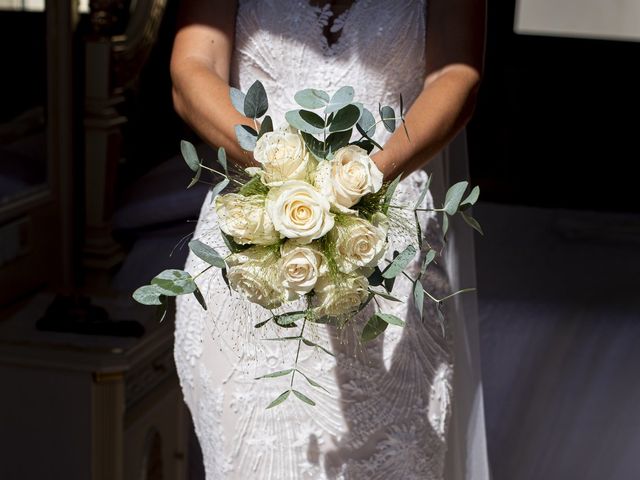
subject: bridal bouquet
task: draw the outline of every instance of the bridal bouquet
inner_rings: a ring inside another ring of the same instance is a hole
[[[245,94],[231,88],[231,100],[237,110],[253,121],[253,126],[236,125],[236,134],[241,148],[252,152],[259,166],[245,169],[240,176],[231,176],[225,150],[218,148],[217,159],[221,169],[214,169],[201,162],[193,145],[183,140],[181,147],[185,161],[196,174],[190,186],[199,180],[203,169],[222,175],[222,181],[212,187],[211,195],[221,234],[229,253],[224,255],[196,238],[189,243],[190,250],[208,264],[207,269],[220,268],[228,287],[271,312],[268,319],[255,325],[258,329],[270,321],[283,328],[301,327],[300,335],[287,338],[309,346],[332,352],[302,336],[306,322],[345,324],[377,296],[392,301],[401,301],[392,295],[394,279],[401,274],[412,279],[415,303],[421,315],[425,296],[439,305],[462,290],[439,300],[425,291],[420,280],[431,262],[436,261],[437,252],[430,248],[423,261],[418,278],[411,278],[405,270],[417,253],[416,245],[410,244],[402,251],[387,257],[391,222],[395,209],[410,210],[417,248],[421,248],[423,241],[417,214],[422,211],[442,212],[444,235],[447,231],[449,216],[460,213],[468,224],[480,231],[480,225],[464,211],[478,200],[479,190],[477,186],[464,198],[468,182],[456,183],[448,191],[441,209],[420,209],[429,187],[429,180],[412,207],[394,204],[394,193],[401,177],[387,183],[369,155],[376,148],[383,149],[373,138],[379,124],[392,133],[400,122],[407,136],[401,96],[398,118],[392,106],[378,106],[379,120],[360,103],[354,102],[354,88],[342,87],[332,95],[320,90],[306,89],[295,94],[295,100],[302,108],[286,112],[284,126],[274,129],[272,119],[267,115],[268,99],[262,83],[256,81]],[[166,297],[192,293],[205,310],[208,306],[195,281],[202,272],[193,276],[188,272],[172,269],[163,272],[133,293],[134,300],[147,305],[166,305]],[[389,313],[374,311],[361,334],[363,341],[369,341],[384,331],[388,325],[403,326],[404,320]],[[289,389],[267,407],[278,405],[292,393],[301,400],[313,406],[314,401],[297,390]],[[270,373],[264,377],[294,375],[298,369],[294,368]],[[304,308],[288,308],[300,299]],[[306,377],[311,385],[321,387]]]

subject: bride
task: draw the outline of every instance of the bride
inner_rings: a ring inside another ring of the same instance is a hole
[[[273,409],[264,409],[284,388],[278,379],[254,380],[258,376],[292,364],[286,342],[267,342],[262,339],[278,333],[252,327],[268,314],[228,290],[218,270],[214,269],[201,276],[199,283],[210,310],[204,311],[191,296],[177,298],[175,359],[185,399],[191,413],[202,450],[207,479],[423,479],[482,480],[489,479],[474,297],[466,293],[447,304],[445,324],[438,323],[435,305],[426,301],[424,321],[413,312],[410,282],[397,281],[393,293],[408,300],[388,306],[406,321],[405,329],[391,328],[371,342],[360,344],[357,336],[366,319],[358,316],[342,331],[328,325],[314,325],[314,340],[335,352],[335,358],[311,348],[303,348],[297,365],[325,388],[313,390],[316,407],[293,398]],[[229,95],[230,84],[245,91],[257,78],[269,93],[271,118],[283,119],[298,89],[316,88],[331,92],[344,85],[354,86],[357,100],[374,112],[378,103],[396,105],[400,93],[408,106],[406,121],[410,142],[402,130],[377,137],[385,146],[372,157],[388,181],[403,173],[398,195],[405,200],[418,197],[428,169],[434,176],[426,204],[442,201],[441,190],[466,167],[464,127],[473,112],[483,64],[485,2],[481,0],[333,1],[313,0],[184,0],[171,61],[174,103],[178,113],[209,145],[223,146],[239,167],[254,166],[252,155],[238,146],[233,125],[252,123],[233,108]],[[422,279],[426,290],[443,297],[453,289],[472,286],[474,279],[472,236],[452,225],[443,260]],[[213,245],[222,245],[209,195],[203,204],[194,237]],[[435,216],[429,216],[422,230],[432,245],[441,242],[441,229]],[[202,271],[201,261],[190,253],[186,270]]]

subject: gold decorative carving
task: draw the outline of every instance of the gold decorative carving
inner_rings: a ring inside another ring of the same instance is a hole
[[[156,40],[166,5],[166,0],[137,0],[136,8],[132,13],[127,27],[121,40],[115,43],[114,47],[115,63],[115,81],[124,87],[131,87],[138,78]]]
[[[136,0],[132,10],[132,0],[90,0],[90,15],[93,33],[86,38],[85,59],[86,66],[85,81],[85,190],[86,204],[85,227],[84,265],[91,269],[93,276],[91,282],[95,287],[105,283],[109,271],[123,260],[123,251],[113,238],[111,228],[117,171],[122,155],[122,129],[128,118],[122,114],[124,89],[133,88],[155,42],[165,8],[166,0]]]
[[[94,33],[100,36],[109,37],[122,34],[126,27],[128,19],[131,0],[91,0],[89,4],[90,12],[90,20]]]
[[[118,382],[122,382],[124,379],[124,372],[118,372],[94,372],[93,376],[95,384]]]

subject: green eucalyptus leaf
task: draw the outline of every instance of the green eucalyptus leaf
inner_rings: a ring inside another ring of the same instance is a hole
[[[258,136],[258,139],[262,137],[265,133],[272,132],[273,132],[274,128],[273,127],[273,122],[270,116],[268,114],[263,120],[261,124]]]
[[[474,205],[477,201],[479,197],[480,193],[480,189],[479,186],[475,186],[471,191],[469,195],[460,203],[460,206],[467,205]]]
[[[201,176],[202,170],[202,168],[198,168],[198,169],[188,185],[187,188],[188,189],[194,186],[199,180]]]
[[[293,110],[286,112],[285,117],[288,123],[294,128],[302,132],[314,135],[315,134],[322,134],[324,131],[324,127],[321,128],[313,125],[303,118],[301,114],[302,110]],[[322,125],[324,126],[324,120],[322,120]],[[308,118],[312,118],[310,116],[306,115]],[[309,113],[314,113],[310,112],[306,111]],[[314,122],[317,123],[317,120]]]
[[[300,132],[300,133],[307,148],[317,160],[325,160],[326,153],[323,142],[317,139],[312,135],[304,132]]]
[[[340,132],[353,129],[351,128],[356,125],[360,117],[360,111],[357,106],[350,104],[337,111],[332,121],[329,125],[329,132]]]
[[[266,338],[263,340],[270,341],[283,341],[296,340],[300,340],[301,338],[299,335],[297,336],[290,336],[280,337],[270,338]]]
[[[379,112],[384,128],[388,131],[392,133],[395,131],[396,126],[395,113],[392,107],[388,106],[379,106]]]
[[[295,396],[305,403],[306,403],[312,406],[315,406],[316,404],[315,402],[300,392],[296,390],[292,390]]]
[[[351,129],[345,130],[347,131],[336,132],[329,135],[326,139],[326,143],[332,152],[335,152],[339,149],[347,146],[351,137],[352,131]]]
[[[376,266],[374,269],[373,273],[368,277],[368,281],[370,286],[380,286],[385,278],[382,277],[382,273],[380,269]]]
[[[190,274],[184,271],[175,269],[169,269],[163,271],[151,280],[151,284],[157,286],[163,295],[169,296],[173,296],[193,293],[197,287]]]
[[[311,347],[315,347],[319,348],[329,355],[334,356],[334,355],[331,351],[320,345],[305,338],[302,339],[302,340],[304,344]]]
[[[182,156],[189,167],[192,171],[197,172],[201,168],[200,163],[197,152],[194,146],[191,142],[184,140],[180,142]]]
[[[266,92],[262,83],[257,79],[249,88],[245,97],[244,106],[244,111],[246,116],[254,119],[262,117],[268,109],[268,101]]]
[[[260,328],[267,324],[269,322],[270,322],[273,317],[269,317],[269,318],[254,325],[254,328]]]
[[[435,258],[437,253],[434,249],[430,249],[427,253],[421,266],[421,270],[420,273],[421,277],[425,273],[428,266]]]
[[[409,141],[411,141],[408,130],[406,125],[404,107],[404,102],[402,94],[400,94],[400,117],[403,128],[406,136]]]
[[[414,283],[413,291],[414,301],[416,308],[417,308],[421,319],[423,315],[424,299],[424,292],[423,287],[420,281],[416,280]]]
[[[218,162],[222,167],[225,174],[228,174],[228,165],[226,153],[225,149],[223,147],[219,147],[217,151],[217,158]]]
[[[307,123],[313,127],[321,130],[325,128],[325,123],[324,119],[314,112],[307,110],[299,110],[299,114],[302,119]]]
[[[160,297],[161,305],[162,307],[158,309],[159,317],[156,317],[158,322],[158,323],[162,323],[163,321],[166,317],[168,310],[168,297],[166,296],[162,296]]]
[[[414,257],[416,253],[416,248],[412,245],[408,245],[393,261],[383,272],[382,275],[385,278],[394,278],[403,272],[404,270]]]
[[[454,215],[457,211],[459,207],[462,197],[468,185],[468,181],[462,181],[455,184],[449,188],[447,192],[445,197],[444,208],[445,212],[449,215]]]
[[[217,251],[213,248],[207,245],[196,239],[189,242],[188,246],[191,251],[198,257],[203,260],[210,265],[219,268],[226,268],[225,262],[222,256],[219,255]]]
[[[238,143],[242,149],[249,151],[253,151],[255,148],[258,135],[254,128],[242,124],[238,124],[240,125],[235,125],[235,131]]]
[[[353,142],[349,145],[354,145],[359,147],[366,151],[368,155],[372,152],[375,147],[375,146],[370,140],[366,139],[362,139],[355,142]]]
[[[414,206],[414,209],[420,208],[421,205],[428,192],[432,178],[432,175],[428,175],[427,178],[425,185],[422,190],[420,195],[417,200]]]
[[[330,393],[327,389],[320,384],[309,377],[301,371],[297,369],[297,372],[301,374],[307,381],[309,384],[313,386],[321,389],[327,392],[328,393]]]
[[[291,391],[292,390],[287,390],[281,394],[265,408],[268,409],[275,407],[285,401],[288,397]]]
[[[375,135],[376,127],[376,121],[372,113],[368,109],[364,108],[361,116],[359,120],[358,119],[358,124],[364,132],[366,137],[371,137]]]
[[[239,244],[229,235],[224,232],[220,231],[222,237],[225,244],[231,253],[237,253],[245,250],[251,246],[249,245],[245,245]]]
[[[395,283],[395,277],[393,278],[385,279],[384,282],[384,286],[387,291],[390,292],[392,291]]]
[[[399,326],[405,326],[405,322],[398,317],[394,315],[385,313],[378,312],[376,315],[385,322],[392,325]]]
[[[269,378],[275,378],[283,376],[285,376],[291,373],[294,369],[290,368],[292,369],[289,369],[278,371],[260,376],[255,378],[256,380],[260,379]]]
[[[396,278],[386,278],[382,277],[384,278],[383,285],[387,292],[392,292],[395,282]],[[392,260],[395,260],[398,256],[400,252],[396,251],[394,251],[392,256]],[[385,270],[389,268],[390,264],[385,268]]]
[[[376,147],[380,150],[383,150],[383,147],[379,144],[372,138],[367,135],[365,130],[358,124],[356,124],[356,128],[360,134],[364,137],[364,139],[370,142]]]
[[[447,233],[449,228],[449,218],[447,214],[445,213],[443,213],[442,232],[445,237]]]
[[[402,302],[402,300],[389,294],[389,293],[371,290],[371,292],[380,297],[390,301],[397,302]]]
[[[272,318],[275,323],[280,326],[288,326],[299,320],[304,318],[306,315],[306,311],[294,311],[296,312],[291,312],[279,315],[276,315]]]
[[[359,121],[362,116],[364,112],[365,108],[363,104],[359,102],[353,102],[350,104],[354,106],[359,109],[357,110],[359,111],[358,120]],[[357,126],[357,121],[356,124]]]
[[[207,308],[206,302],[203,295],[201,291],[196,286],[196,290],[192,293],[198,302],[202,307],[205,311]]]
[[[409,141],[410,142],[411,142],[411,138],[409,135],[408,129],[407,128],[406,123],[404,118],[402,118],[401,121],[404,131],[406,136]]]
[[[401,179],[401,173],[389,184],[386,190],[384,197],[384,202],[382,208],[383,213],[387,214],[390,205],[394,194],[397,187]]]
[[[295,101],[301,106],[305,108],[312,109],[316,109],[324,107],[328,104],[330,100],[330,96],[325,92],[321,90],[313,89],[305,89],[296,93],[294,96]]]
[[[229,290],[229,293],[231,293],[231,288],[229,282],[227,271],[227,270],[228,269],[224,268],[222,269],[221,270],[221,275],[223,280],[225,284]]]
[[[372,340],[379,336],[388,327],[388,323],[383,320],[376,313],[370,317],[362,332],[361,338],[363,342],[367,342]]]
[[[235,109],[241,114],[246,116],[244,108],[245,100],[245,94],[238,89],[231,87],[230,90],[230,96],[231,102]]]
[[[292,323],[287,323],[280,325],[278,324],[279,327],[286,328],[297,328],[298,326],[298,324],[294,322],[290,322]]]
[[[479,223],[476,219],[464,212],[460,212],[464,221],[470,226],[477,231],[482,235],[484,235],[481,227]]]
[[[346,105],[351,103],[354,97],[355,93],[353,87],[348,86],[344,86],[334,93],[325,109],[325,114],[330,114],[336,112],[342,108]]]
[[[212,201],[229,185],[230,181],[228,178],[225,178],[211,188],[211,201]]]
[[[160,298],[162,291],[155,285],[144,285],[135,290],[132,295],[134,300],[144,305],[162,305]]]

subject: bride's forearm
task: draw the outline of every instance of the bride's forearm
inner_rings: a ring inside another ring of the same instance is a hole
[[[481,77],[476,70],[466,65],[450,65],[427,77],[424,88],[405,116],[409,139],[400,124],[384,146],[384,150],[374,154],[373,159],[384,175],[386,180],[391,180],[401,173],[405,176],[422,166],[435,155],[461,130],[471,117],[474,110],[477,92]]]
[[[173,98],[176,111],[205,142],[216,147],[224,147],[228,154],[232,158],[242,167],[255,165],[252,153],[244,150],[238,144],[235,134],[235,125],[242,124],[253,126],[252,120],[240,114],[232,105],[229,94],[229,85],[210,66],[196,58],[186,58],[179,61],[173,61],[171,70],[173,85]]]

